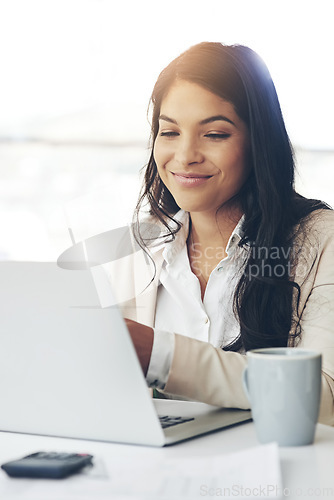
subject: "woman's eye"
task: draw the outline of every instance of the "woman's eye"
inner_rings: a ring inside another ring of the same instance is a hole
[[[165,132],[161,132],[159,135],[163,137],[174,137],[179,135],[178,132],[171,131],[167,131]]]
[[[223,133],[209,133],[204,136],[214,140],[225,139],[231,136],[229,135],[231,134]]]

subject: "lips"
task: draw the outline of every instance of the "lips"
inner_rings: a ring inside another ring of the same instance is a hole
[[[207,175],[200,173],[192,173],[172,172],[173,175],[175,175],[188,178],[206,178],[211,177],[211,175]]]
[[[175,181],[179,184],[186,187],[193,187],[201,185],[208,181],[212,176],[211,175],[207,175],[191,172],[193,173],[181,173],[171,172]]]

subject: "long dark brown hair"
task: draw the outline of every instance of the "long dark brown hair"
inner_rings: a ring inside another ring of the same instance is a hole
[[[245,216],[243,226],[244,236],[238,245],[248,248],[247,259],[243,272],[234,294],[234,310],[240,324],[240,333],[236,340],[224,349],[237,351],[263,347],[293,345],[293,339],[288,336],[292,325],[293,289],[296,290],[298,303],[299,287],[291,278],[291,264],[293,257],[294,228],[312,212],[320,208],[330,208],[325,204],[317,200],[306,199],[295,192],[294,183],[295,168],[293,150],[285,126],[275,88],[267,67],[259,56],[247,47],[239,45],[226,46],[219,43],[204,42],[192,47],[170,63],[160,74],[154,88],[151,99],[153,109],[151,138],[152,150],[145,172],[143,189],[136,210],[137,217],[143,205],[148,204],[150,214],[163,224],[170,239],[174,238],[181,225],[172,219],[179,208],[172,195],[162,182],[158,174],[153,154],[153,148],[159,127],[158,120],[162,101],[170,88],[177,79],[198,84],[233,104],[236,112],[248,127],[251,147],[249,161],[251,165],[251,174],[241,190],[236,196]],[[295,337],[299,334],[298,325],[295,325]]]

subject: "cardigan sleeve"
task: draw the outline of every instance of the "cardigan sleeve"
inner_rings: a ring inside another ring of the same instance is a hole
[[[314,245],[306,245],[305,252],[313,253],[316,246],[317,256],[314,264],[312,287],[305,302],[300,322],[301,332],[301,341],[298,346],[307,349],[318,351],[322,353],[322,394],[319,421],[326,424],[334,425],[334,215],[333,211],[329,211],[317,225],[317,230],[315,235],[316,241]]]
[[[246,364],[246,356],[235,352],[226,352],[206,342],[175,334],[175,348],[171,367],[165,388],[162,392],[182,396],[187,399],[195,400],[222,407],[231,407],[249,409],[249,402],[244,392],[242,384],[242,374]]]

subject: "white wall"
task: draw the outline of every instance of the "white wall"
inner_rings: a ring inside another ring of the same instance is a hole
[[[65,216],[64,205],[73,207],[77,237],[129,217],[139,186],[139,169],[146,162],[149,128],[146,113],[151,90],[158,74],[169,61],[191,45],[204,40],[246,44],[256,50],[266,62],[275,81],[289,133],[297,151],[299,174],[297,185],[302,194],[323,199],[334,205],[332,167],[334,144],[332,129],[334,74],[332,70],[332,51],[334,39],[331,2],[327,1],[271,0],[214,0],[207,2],[191,0],[149,0],[120,2],[112,0],[0,0],[0,235],[0,258],[53,258],[70,242],[67,229],[69,215]]]

